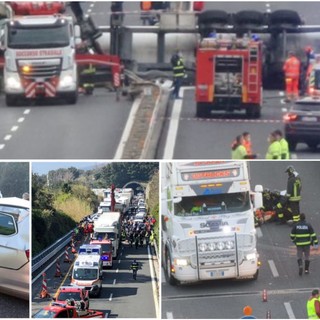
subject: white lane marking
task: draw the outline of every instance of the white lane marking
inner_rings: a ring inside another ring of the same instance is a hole
[[[91,13],[92,11],[92,9],[88,9],[87,12],[87,13]]]
[[[263,234],[261,228],[257,228],[256,231],[257,236],[258,238],[262,238],[263,236]]]
[[[94,5],[96,4],[92,3],[90,5],[91,8],[95,6]]]
[[[284,107],[282,107],[281,110],[283,113],[288,112],[288,108]]]
[[[286,103],[285,99],[281,99],[280,102],[282,104],[286,104]]]
[[[173,313],[171,312],[166,312],[167,319],[173,319]]]
[[[285,95],[284,92],[285,91],[279,91],[279,96],[283,96],[282,97]]]
[[[174,102],[172,108],[173,108],[169,128],[167,135],[166,143],[163,158],[166,159],[173,159],[175,146],[178,132],[179,123],[181,115],[182,109],[183,100],[184,92],[185,88],[181,88],[180,90],[182,99],[176,100]]]
[[[274,278],[279,277],[279,274],[276,268],[275,264],[273,260],[268,260],[268,263]]]
[[[290,303],[289,302],[285,302],[284,305],[286,310],[289,317],[289,319],[296,319],[296,318],[293,311]]]
[[[166,283],[166,281],[164,271],[165,270],[161,269],[161,281],[162,283]]]
[[[10,140],[12,137],[13,136],[9,134],[5,136],[4,139],[6,141]]]
[[[155,274],[153,268],[152,261],[152,257],[150,252],[150,248],[148,245],[148,256],[150,271],[151,278],[152,284],[153,293],[155,308],[156,314],[156,318],[160,318],[159,309],[159,304],[157,292],[156,283],[157,279],[155,278]]]
[[[117,269],[116,272],[117,274],[119,271],[119,269]]]
[[[270,7],[269,9],[268,7],[266,10],[267,13],[270,13],[271,11]]]
[[[19,126],[13,126],[11,129],[12,132],[14,132],[18,130]]]
[[[17,120],[18,123],[22,123],[25,119],[26,118],[22,117]]]
[[[5,145],[6,144],[0,144],[0,150],[4,149]]]
[[[112,301],[113,293],[111,293],[109,299],[109,301]]]
[[[121,260],[118,260],[118,264],[122,263],[121,262]]]
[[[116,279],[114,279],[113,284],[114,286],[116,283]]]
[[[266,3],[266,7],[270,7],[270,4],[268,3]]]
[[[291,153],[291,159],[297,159],[298,158],[297,154],[293,153]]]
[[[24,110],[23,114],[25,114],[25,115],[30,113],[31,110],[29,109],[25,109],[27,110]]]
[[[142,97],[136,98],[133,104],[124,130],[114,157],[114,159],[121,159],[122,156],[124,151],[125,145],[129,137],[135,120],[136,114],[139,108],[140,102],[141,104]]]

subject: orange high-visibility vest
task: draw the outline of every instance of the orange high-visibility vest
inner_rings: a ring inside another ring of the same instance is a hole
[[[142,1],[141,4],[141,10],[146,11],[147,11],[152,9],[152,2],[148,1]]]
[[[299,78],[300,72],[300,60],[293,56],[286,60],[284,66],[283,65],[283,70],[285,73],[285,77],[288,78]]]

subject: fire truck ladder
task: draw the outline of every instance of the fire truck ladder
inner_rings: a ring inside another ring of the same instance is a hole
[[[254,46],[249,48],[249,63],[248,82],[248,93],[257,93],[257,92],[259,88],[258,83],[259,83],[258,78],[258,72],[259,68],[258,63],[259,59],[258,54],[258,46]]]

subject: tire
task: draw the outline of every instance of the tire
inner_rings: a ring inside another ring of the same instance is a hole
[[[296,11],[290,10],[278,10],[273,12],[272,12],[269,17],[269,26],[272,27],[276,26],[280,26],[284,24],[290,25],[293,27],[297,27],[297,26],[302,24],[302,21],[299,15]]]
[[[77,103],[78,97],[78,93],[76,92],[72,93],[71,93],[67,95],[65,99],[67,103],[68,104],[73,105]]]
[[[196,108],[196,117],[201,118],[207,118],[210,114],[210,109],[208,108],[208,104],[204,103],[202,103],[198,102],[196,106],[197,110]]]
[[[316,142],[308,142],[307,144],[309,148],[313,150],[317,149],[318,143]]]
[[[198,19],[198,23],[199,25],[202,24],[206,25],[214,23],[225,25],[229,23],[229,16],[227,12],[220,10],[208,10],[199,14]]]
[[[5,97],[5,101],[7,106],[9,107],[16,106],[17,104],[17,100],[15,96],[11,95],[8,95],[8,93]]]
[[[248,10],[244,10],[246,11],[240,11],[234,15],[233,19],[235,24],[239,26],[250,25],[260,26],[264,24],[265,22],[265,18],[264,14],[258,11]]]
[[[246,108],[246,116],[251,119],[259,119],[261,116],[261,106],[257,104],[253,105],[251,105]]]
[[[289,151],[290,151],[292,152],[296,150],[297,143],[298,142],[294,140],[289,138],[286,138],[287,141],[289,146]]]
[[[165,267],[166,274],[165,272],[167,282],[171,285],[174,286],[178,284],[178,281],[172,276],[171,271],[171,259],[170,254],[168,251],[166,254],[166,269]]]

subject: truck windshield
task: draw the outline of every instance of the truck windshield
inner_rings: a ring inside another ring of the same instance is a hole
[[[56,316],[56,312],[55,312],[48,310],[42,310],[44,309],[41,310],[32,316],[34,318],[55,318]]]
[[[174,204],[174,209],[175,215],[180,216],[198,216],[220,214],[240,212],[245,211],[250,209],[250,205],[249,192],[240,192],[242,193],[219,194],[215,195],[211,195],[188,197],[183,197],[181,202]]]
[[[94,280],[98,278],[98,269],[86,268],[74,268],[73,277],[74,279],[79,280]]]
[[[15,49],[48,48],[67,47],[70,43],[68,25],[57,25],[45,27],[36,26],[25,28],[27,27],[22,27],[9,25],[8,30],[8,47]]]
[[[108,253],[112,251],[112,245],[110,244],[102,244],[101,246],[103,254],[104,253]]]

